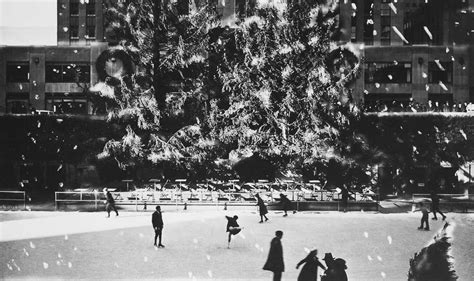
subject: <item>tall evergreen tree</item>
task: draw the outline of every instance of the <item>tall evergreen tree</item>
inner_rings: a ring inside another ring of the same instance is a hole
[[[229,148],[229,159],[236,160],[253,155],[269,160],[280,169],[300,170],[313,169],[319,163],[327,163],[329,159],[334,159],[338,162],[351,162],[349,158],[355,138],[352,129],[352,123],[358,119],[360,113],[351,101],[349,86],[356,76],[359,67],[358,60],[352,49],[346,46],[339,46],[335,43],[339,30],[337,1],[321,1],[322,3],[294,3],[285,8],[263,3],[255,11],[254,15],[242,21],[231,31],[229,36],[222,36],[220,51],[223,63],[219,65],[219,77],[223,84],[222,93],[212,99],[208,122],[212,138],[221,141]]]
[[[173,163],[203,176],[210,176],[209,170],[221,172],[229,170],[233,164],[247,156],[256,155],[272,162],[277,168],[301,171],[313,169],[318,164],[326,165],[329,159],[352,165],[351,155],[354,147],[363,147],[363,142],[353,132],[353,123],[359,119],[359,112],[351,100],[349,87],[359,69],[358,58],[350,47],[337,45],[338,25],[338,1],[320,1],[321,3],[292,3],[285,8],[262,2],[249,16],[231,27],[220,27],[211,6],[193,10],[189,15],[178,15],[176,5],[163,1],[141,0],[116,4],[108,11],[109,27],[116,33],[120,50],[128,54],[136,66],[136,71],[121,77],[108,77],[108,82],[96,87],[111,100],[110,118],[124,125],[127,133],[121,140],[108,141],[103,154],[114,156],[124,167],[146,159],[155,163]],[[157,24],[155,16],[159,10],[161,17]]]

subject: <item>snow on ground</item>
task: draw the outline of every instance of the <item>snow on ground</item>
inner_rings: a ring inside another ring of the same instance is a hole
[[[406,280],[410,257],[431,241],[436,231],[442,227],[442,221],[430,221],[432,231],[417,231],[421,214],[377,214],[371,213],[303,212],[283,218],[281,212],[271,212],[267,223],[259,224],[257,212],[250,210],[237,210],[195,209],[186,211],[166,210],[163,214],[165,224],[163,242],[167,248],[157,249],[153,247],[153,230],[151,226],[151,213],[121,212],[119,217],[105,218],[105,213],[23,212],[0,212],[0,278],[7,280],[16,279],[45,280],[98,279],[102,280],[119,279],[194,280],[271,280],[272,273],[261,269],[266,259],[270,242],[276,230],[282,230],[284,234],[282,241],[286,268],[282,280],[296,280],[299,271],[295,269],[297,262],[304,258],[309,250],[317,248],[321,259],[327,251],[347,261],[349,280]],[[474,241],[471,237],[474,224],[474,216],[470,214],[448,214],[449,220],[455,222],[452,254],[456,262],[455,268],[462,281],[474,276],[472,261],[474,254]],[[246,228],[232,240],[231,249],[227,249],[224,215],[239,215],[239,223]]]

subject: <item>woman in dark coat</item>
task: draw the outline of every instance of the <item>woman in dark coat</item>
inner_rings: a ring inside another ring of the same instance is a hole
[[[347,275],[345,271],[347,268],[345,260],[344,260],[340,258],[334,259],[331,253],[326,253],[324,258],[323,259],[325,262],[327,266],[327,270],[325,271],[325,275],[320,279],[323,281],[348,281],[348,279]]]
[[[282,193],[280,193],[280,202],[282,205],[284,211],[284,215],[282,216],[288,216],[287,211],[292,208],[292,203],[288,198],[287,196]]]
[[[268,217],[267,219],[266,215],[268,212],[267,208],[265,204],[261,198],[258,193],[254,196],[257,198],[257,206],[259,206],[259,210],[261,221],[260,219],[260,223],[263,223],[263,217],[265,217],[265,221],[268,221]]]
[[[300,265],[305,264],[302,269],[299,275],[297,280],[300,281],[317,281],[318,271],[318,267],[320,267],[326,271],[326,267],[318,260],[317,255],[317,250],[314,250],[310,252],[306,258],[302,260],[297,264],[296,269],[298,269]]]
[[[268,256],[267,260],[263,268],[264,270],[268,270],[274,272],[273,279],[275,281],[281,280],[282,272],[284,272],[284,267],[283,252],[282,248],[281,239],[283,235],[282,231],[279,230],[275,232],[275,237],[272,239]]]

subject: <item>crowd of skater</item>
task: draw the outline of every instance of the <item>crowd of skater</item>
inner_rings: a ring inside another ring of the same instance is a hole
[[[339,258],[334,258],[331,253],[325,253],[323,260],[325,265],[319,261],[317,249],[313,249],[308,255],[296,264],[296,269],[302,268],[298,276],[298,281],[318,281],[318,267],[325,271],[321,277],[320,281],[347,281],[348,279],[346,272],[347,267],[345,259]],[[280,281],[285,268],[282,243],[283,231],[277,230],[274,237],[270,243],[270,247],[267,259],[263,266],[263,270],[267,270],[273,272],[273,281]],[[162,243],[162,235],[164,226],[161,207],[156,205],[156,209],[152,215],[152,224],[154,232],[154,247],[161,248],[165,247]],[[227,223],[226,229],[227,237],[227,248],[230,248],[232,237],[240,233],[244,228],[238,224],[238,215],[232,216],[225,216]],[[418,230],[430,230],[429,223],[429,210],[427,205],[420,201],[418,204],[419,208],[413,211],[420,211],[422,215],[421,224]],[[433,214],[433,220],[438,220],[437,214],[441,215],[443,222],[448,217],[439,210],[439,197],[436,192],[431,192],[431,211]],[[256,198],[260,219],[259,223],[263,223],[269,221],[268,215],[268,210],[265,203],[257,193]],[[280,203],[284,212],[283,216],[288,217],[288,211],[296,212],[291,201],[282,192],[280,195]],[[107,217],[110,217],[110,213],[113,209],[118,217],[118,214],[112,194],[107,189],[103,189],[107,200],[106,207]],[[343,211],[346,212],[349,195],[347,191],[342,193]]]

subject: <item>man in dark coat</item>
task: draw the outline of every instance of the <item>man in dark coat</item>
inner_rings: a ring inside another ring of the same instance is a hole
[[[162,243],[162,230],[164,225],[163,222],[161,210],[160,206],[156,206],[156,211],[153,213],[152,218],[152,223],[155,233],[154,242],[154,246],[158,246],[157,245],[156,241],[159,236],[159,242],[158,247],[160,247],[164,248],[164,246]]]
[[[292,203],[288,198],[287,196],[282,193],[280,193],[280,203],[281,203],[285,214],[282,216],[288,216],[287,211],[292,208]],[[292,212],[295,213],[295,211]]]
[[[239,216],[235,215],[232,217],[226,216],[227,222],[226,232],[228,232],[228,248],[230,248],[231,236],[234,235],[238,234],[242,229],[237,222],[238,217]]]
[[[264,270],[268,270],[273,272],[273,281],[280,281],[282,276],[282,272],[284,272],[284,268],[283,251],[281,241],[283,235],[282,231],[279,230],[275,232],[275,237],[272,239],[268,256],[267,260],[263,268]]]
[[[263,217],[265,217],[265,221],[268,221],[268,217],[267,219],[266,215],[268,212],[267,208],[265,204],[261,198],[258,193],[254,196],[257,198],[257,206],[259,206],[259,210],[261,221],[260,219],[260,223],[263,223]]]
[[[110,217],[110,213],[113,209],[116,213],[116,216],[120,215],[119,214],[115,206],[115,202],[113,197],[109,190],[106,188],[104,188],[104,192],[106,192],[106,210],[108,214],[107,218],[108,217]]]
[[[438,195],[436,191],[432,190],[431,193],[431,199],[432,203],[431,210],[433,213],[434,217],[431,219],[436,220],[437,220],[437,212],[442,215],[442,220],[446,220],[446,216],[441,212],[439,208],[439,204],[440,200]]]
[[[317,250],[314,250],[310,252],[306,258],[302,260],[297,264],[296,269],[298,269],[300,265],[304,264],[304,265],[298,277],[297,281],[317,281],[318,271],[318,267],[320,267],[326,271],[326,267],[318,260],[317,255]]]

